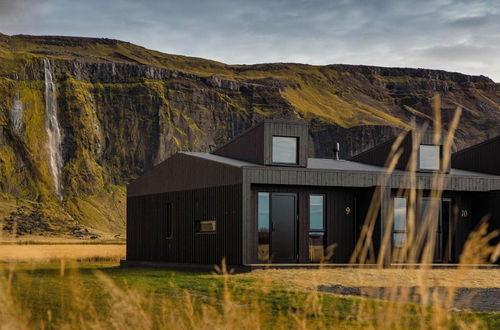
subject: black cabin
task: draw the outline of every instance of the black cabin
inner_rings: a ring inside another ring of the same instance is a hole
[[[412,187],[418,190],[417,206],[419,218],[432,202],[439,206],[433,218],[435,223],[435,247],[433,263],[457,263],[467,237],[485,215],[491,214],[490,228],[498,228],[500,197],[500,163],[492,170],[478,166],[475,154],[467,161],[469,152],[481,154],[481,149],[464,150],[452,159],[460,165],[443,168],[443,141],[434,139],[431,132],[422,135],[417,146],[415,173],[412,180],[408,174],[407,167],[415,141],[414,132],[408,132],[401,142],[401,157],[390,173],[386,164],[394,139],[347,160],[310,158],[308,125],[298,122],[264,121],[211,153],[193,152],[178,152],[127,186],[127,262],[150,262],[176,264],[219,264],[224,257],[229,265],[249,265],[267,263],[291,264],[325,262],[342,264],[356,261],[353,257],[357,242],[363,237],[363,227],[370,212],[374,213],[367,262],[397,263],[394,256],[380,250],[385,232],[390,235],[388,252],[405,245],[408,238],[407,214],[408,197],[404,192]],[[436,175],[442,179],[442,194],[437,201],[431,193]],[[371,206],[375,197],[378,202],[376,207]]]

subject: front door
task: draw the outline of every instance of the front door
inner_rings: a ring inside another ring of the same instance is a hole
[[[292,193],[272,193],[271,196],[271,252],[271,256],[272,262],[279,263],[293,263],[297,262],[297,245],[296,241],[297,233],[297,224],[296,220],[297,216],[297,195]]]

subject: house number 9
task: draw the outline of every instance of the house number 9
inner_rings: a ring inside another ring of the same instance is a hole
[[[345,210],[346,214],[350,214],[351,212],[351,211],[350,207],[346,207]]]
[[[461,210],[461,216],[463,217],[467,217],[468,215],[468,210]]]

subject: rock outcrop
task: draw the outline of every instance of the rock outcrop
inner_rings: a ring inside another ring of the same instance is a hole
[[[10,36],[0,35],[0,190],[4,200],[48,205],[61,220],[108,232],[124,232],[124,184],[179,150],[206,151],[221,144],[264,118],[303,120],[311,123],[311,142],[316,156],[330,157],[333,142],[340,141],[342,157],[354,154],[395,135],[407,126],[412,118],[420,123],[432,119],[431,98],[437,93],[441,94],[445,127],[458,105],[465,109],[457,136],[455,148],[460,148],[496,135],[500,121],[500,86],[488,78],[434,70],[341,65],[316,66],[284,63],[253,65],[230,65],[202,59],[159,53],[132,44],[109,39],[60,37]],[[24,212],[17,212],[14,217],[6,213],[5,218],[18,219]]]

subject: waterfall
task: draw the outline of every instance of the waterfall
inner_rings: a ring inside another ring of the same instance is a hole
[[[24,112],[23,105],[20,99],[19,100],[19,95],[15,95],[13,99],[12,108],[11,107],[10,118],[11,124],[14,132],[19,135],[22,133],[23,123],[23,116]]]
[[[61,169],[62,169],[63,163],[61,152],[61,145],[62,139],[61,132],[57,116],[57,101],[56,94],[57,92],[56,87],[53,81],[53,75],[50,61],[46,58],[44,58],[44,70],[45,92],[45,103],[46,115],[45,124],[48,137],[48,148],[50,163],[56,195],[60,198],[62,198]]]

